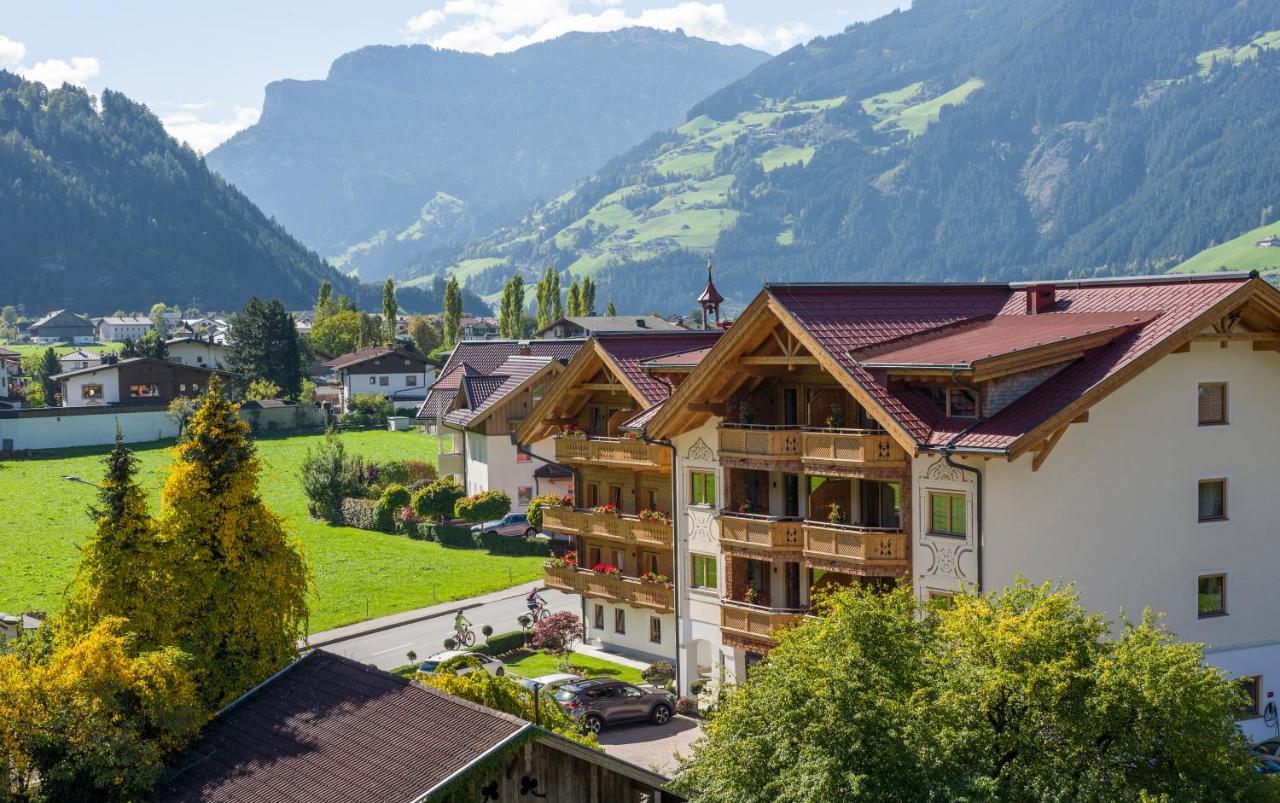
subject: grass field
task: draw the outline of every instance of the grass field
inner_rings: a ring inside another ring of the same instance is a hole
[[[765,152],[756,160],[766,173],[782,167],[793,164],[807,165],[814,155],[815,149],[811,147],[799,147],[788,145],[779,145]]]
[[[1204,250],[1174,267],[1170,272],[1179,273],[1199,273],[1225,271],[1242,271],[1257,270],[1263,274],[1273,274],[1280,271],[1280,248],[1258,248],[1254,245],[1256,241],[1270,235],[1280,235],[1280,224],[1274,223],[1250,231],[1216,246]]]
[[[503,557],[476,550],[446,549],[438,544],[311,521],[296,473],[307,448],[316,445],[322,435],[302,435],[258,440],[258,449],[263,465],[259,490],[269,506],[290,521],[302,541],[314,581],[310,628],[314,632],[381,615],[499,590],[541,576],[543,559],[536,557]],[[93,530],[85,509],[94,501],[93,488],[59,479],[66,474],[94,481],[101,475],[105,447],[45,451],[34,459],[0,462],[0,611],[11,612],[27,609],[56,610],[78,560],[77,548]],[[349,450],[373,460],[418,459],[436,461],[436,439],[410,432],[365,431],[342,434]],[[140,474],[157,508],[169,458],[168,443],[139,444]]]
[[[503,660],[508,672],[526,678],[534,678],[559,672],[557,658],[542,652],[520,651]],[[640,685],[643,681],[639,670],[592,656],[574,654],[571,658],[571,664],[577,669],[585,670],[593,677],[609,677]]]
[[[1225,46],[1203,52],[1198,55],[1196,60],[1200,67],[1199,75],[1206,76],[1211,72],[1216,62],[1231,62],[1235,64],[1239,64],[1245,61],[1257,58],[1259,51],[1271,49],[1280,49],[1280,31],[1272,31],[1261,35],[1245,45],[1239,47]]]
[[[904,130],[911,136],[918,136],[924,132],[930,124],[938,119],[944,106],[963,104],[971,94],[984,86],[982,79],[973,78],[961,85],[937,97],[912,105],[890,114],[874,126],[879,130]],[[912,98],[919,96],[913,92]]]
[[[116,342],[102,342],[86,345],[64,344],[57,344],[49,345],[25,343],[21,344],[0,344],[0,347],[24,356],[43,353],[50,347],[54,348],[56,354],[60,356],[81,349],[94,353],[115,352],[119,351],[123,344]]]

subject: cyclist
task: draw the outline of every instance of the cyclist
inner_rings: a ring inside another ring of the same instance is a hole
[[[537,587],[534,587],[526,598],[526,604],[532,618],[537,619],[539,611],[546,607],[546,602],[541,596]]]
[[[471,623],[465,616],[463,609],[459,609],[456,614],[454,623],[455,633],[460,643],[463,642],[465,634],[468,630]]]

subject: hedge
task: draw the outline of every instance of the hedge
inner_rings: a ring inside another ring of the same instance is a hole
[[[349,497],[343,499],[341,503],[341,515],[343,524],[365,530],[374,530],[376,525],[376,505],[372,500]]]
[[[491,656],[497,656],[525,647],[525,631],[512,631],[491,636],[487,639],[485,644],[477,647],[475,651]]]
[[[550,539],[544,536],[538,536],[528,539],[481,532],[472,532],[468,527],[423,522],[405,525],[408,536],[413,539],[435,541],[449,548],[464,549],[484,549],[493,554],[507,556],[525,556],[546,557],[550,555]]]
[[[528,538],[504,536],[492,533],[474,533],[473,535],[479,546],[486,549],[493,554],[512,556],[536,556],[547,557],[550,553],[550,539],[540,536]]]

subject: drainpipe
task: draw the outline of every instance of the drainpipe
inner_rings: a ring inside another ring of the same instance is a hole
[[[644,442],[668,449],[671,454],[672,525],[673,547],[672,578],[673,594],[673,606],[675,625],[673,634],[675,649],[675,669],[677,697],[683,696],[685,683],[681,669],[682,663],[680,646],[681,638],[681,612],[679,532],[679,517],[676,512],[679,488],[679,477],[676,465],[677,454],[676,447],[669,440],[655,441],[646,437]]]
[[[976,581],[978,593],[983,591],[983,553],[982,549],[983,525],[983,473],[977,468],[956,463],[953,458],[956,443],[986,421],[986,420],[981,417],[960,431],[941,447],[940,452],[947,465],[963,472],[970,473],[975,477],[975,523],[976,527],[975,538]]]

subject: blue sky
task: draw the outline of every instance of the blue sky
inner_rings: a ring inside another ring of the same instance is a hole
[[[96,93],[109,86],[148,104],[173,134],[206,152],[237,130],[253,123],[259,114],[266,83],[281,78],[323,78],[333,58],[364,45],[419,43],[479,52],[509,50],[573,30],[607,30],[639,24],[668,29],[682,28],[687,34],[777,52],[818,35],[838,32],[852,22],[873,18],[909,4],[909,0],[537,0],[374,0],[362,4],[332,0],[222,0],[210,4],[173,0],[62,1],[0,0],[0,66],[50,84],[79,83]]]

